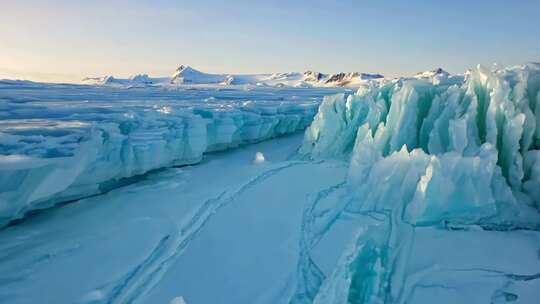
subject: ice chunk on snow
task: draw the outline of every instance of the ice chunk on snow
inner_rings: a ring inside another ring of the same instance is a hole
[[[262,152],[258,152],[255,154],[254,163],[256,164],[260,164],[264,162],[265,162],[265,158],[263,153]]]

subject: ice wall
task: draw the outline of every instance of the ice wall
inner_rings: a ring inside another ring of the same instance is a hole
[[[421,281],[413,271],[406,271],[407,265],[418,263],[420,256],[411,256],[412,244],[435,231],[480,230],[478,234],[466,233],[453,243],[457,248],[481,235],[490,238],[493,230],[506,231],[518,229],[537,230],[540,226],[539,208],[540,102],[540,64],[501,69],[478,67],[469,71],[462,82],[424,79],[403,79],[367,84],[352,96],[338,95],[327,97],[321,105],[313,123],[306,131],[301,153],[314,159],[337,158],[349,161],[348,195],[341,199],[348,201],[342,212],[369,217],[366,225],[360,229],[356,242],[344,256],[340,267],[321,285],[315,303],[406,303],[420,289],[445,288],[460,269],[465,276],[462,282],[481,282],[486,284],[486,301],[493,301],[504,285],[517,284],[518,278],[500,269],[505,267],[504,259],[484,264],[478,274],[466,267],[479,257],[463,257],[451,263],[442,258],[434,269],[425,269],[425,276],[434,278]],[[501,274],[500,281],[492,284],[483,276],[491,272]],[[461,286],[448,299],[465,292],[465,287]],[[417,246],[428,248],[434,245],[428,242]],[[435,281],[438,276],[447,277],[447,281]],[[516,254],[522,254],[524,249],[516,249]],[[487,248],[492,245],[478,241]]]
[[[540,65],[529,64],[525,66],[499,70],[490,70],[480,67],[469,71],[464,82],[459,85],[434,84],[424,80],[400,79],[379,84],[375,82],[360,88],[356,94],[348,96],[338,95],[327,97],[321,105],[312,125],[307,130],[301,152],[315,158],[335,157],[351,159],[351,182],[362,182],[374,164],[401,151],[409,155],[429,155],[434,162],[452,163],[451,158],[484,161],[493,166],[494,175],[503,177],[506,185],[519,200],[528,204],[540,203],[531,185],[538,177],[538,152],[540,148],[540,113],[536,110],[540,104]],[[454,162],[450,169],[456,170]]]
[[[58,203],[104,192],[125,182],[124,178],[135,178],[149,171],[170,166],[193,164],[200,161],[204,153],[233,147],[303,130],[308,126],[317,110],[318,98],[313,97],[313,93],[306,90],[283,93],[262,91],[253,92],[234,90],[223,92],[208,90],[168,92],[116,90],[105,92],[101,89],[84,89],[56,87],[52,90],[22,83],[16,85],[16,92],[0,94],[0,105],[4,110],[0,117],[0,226],[21,217],[29,211],[52,206]],[[84,98],[96,98],[90,101]]]

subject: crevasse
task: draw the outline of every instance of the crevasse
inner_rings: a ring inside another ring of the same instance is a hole
[[[479,66],[467,72],[462,82],[447,77],[435,80],[419,79],[399,79],[368,83],[351,96],[337,95],[325,98],[312,124],[306,131],[301,153],[313,159],[336,158],[348,160],[349,164],[345,213],[375,217],[360,230],[355,244],[343,257],[341,264],[322,285],[314,301],[318,303],[405,303],[429,299],[427,289],[442,288],[436,280],[458,270],[451,267],[443,270],[445,261],[425,273],[424,279],[413,279],[419,274],[407,270],[416,259],[411,254],[419,240],[438,231],[450,231],[457,229],[483,231],[466,234],[462,239],[472,236],[490,238],[493,230],[504,231],[519,229],[537,230],[540,223],[538,209],[540,205],[540,64],[528,64],[519,67],[490,69]],[[501,284],[490,282],[486,292],[492,301],[500,298],[504,286],[517,284],[510,276],[501,276]],[[465,293],[457,287],[445,286],[449,301],[456,300]],[[483,274],[470,271],[462,283],[484,281]],[[495,263],[482,271],[495,271],[500,265]]]

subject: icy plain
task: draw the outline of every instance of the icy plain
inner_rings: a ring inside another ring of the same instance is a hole
[[[474,68],[462,77],[436,71],[409,78],[366,82],[355,92],[339,89],[259,88],[120,88],[4,82],[0,83],[1,122],[0,205],[5,227],[0,232],[0,303],[504,303],[537,303],[540,296],[540,65],[531,64],[507,69]]]

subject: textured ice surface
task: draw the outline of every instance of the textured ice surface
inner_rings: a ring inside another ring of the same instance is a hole
[[[359,216],[369,216],[358,233],[356,242],[342,258],[341,264],[312,297],[318,303],[465,303],[504,303],[508,302],[533,303],[540,294],[530,292],[539,285],[540,268],[538,262],[539,195],[538,160],[540,145],[540,66],[536,64],[494,70],[478,67],[468,72],[463,80],[441,75],[421,75],[415,79],[402,79],[366,85],[350,96],[340,95],[326,98],[306,135],[301,151],[314,159],[339,158],[350,162],[344,211]],[[518,229],[532,230],[535,232],[511,233],[505,231]],[[437,254],[431,253],[436,248],[443,248]]]
[[[121,187],[116,183],[105,183],[108,192],[49,209],[0,230],[0,303],[174,303],[181,300],[187,304],[225,303],[538,303],[540,284],[540,240],[538,207],[540,174],[538,114],[540,78],[537,65],[498,70],[474,69],[463,78],[436,71],[407,79],[373,81],[354,93],[327,97],[302,141],[301,133],[209,155],[198,165],[154,171],[127,181],[131,184]],[[182,100],[174,101],[179,92],[144,91],[145,99],[112,90],[99,96],[103,105],[125,103],[125,112],[146,113],[130,110],[133,102],[153,115],[145,124],[156,123],[167,116],[141,101],[147,99],[152,107],[159,98],[170,114],[185,109],[174,103],[179,101],[201,110],[197,101],[206,91],[182,91]],[[248,93],[228,90],[212,93],[202,109],[213,114],[212,105],[224,104],[222,94],[233,94],[232,101],[243,98],[234,94],[264,94],[233,110],[262,109],[260,101],[276,97],[283,102],[321,96],[319,91],[253,91]],[[11,95],[9,110],[17,100],[31,98],[31,88]],[[54,119],[66,129],[77,128],[61,119]],[[47,96],[39,92],[33,102],[43,103]],[[56,92],[51,99],[65,102]],[[93,91],[78,91],[87,98]],[[228,145],[214,145],[217,150]],[[301,144],[300,155],[294,153]],[[270,101],[268,111],[275,109]]]
[[[419,175],[414,173],[417,169],[423,178],[419,185],[419,194],[432,191],[428,187],[438,183],[438,191],[447,188],[449,193],[437,192],[443,199],[454,192],[450,186],[453,179],[470,179],[473,183],[481,177],[488,182],[485,186],[498,194],[496,199],[501,200],[501,205],[519,201],[530,206],[540,203],[531,187],[526,185],[537,178],[537,157],[540,146],[540,117],[537,106],[540,102],[540,66],[531,64],[524,67],[491,71],[480,67],[469,72],[463,84],[459,85],[407,79],[376,83],[360,88],[356,94],[348,96],[340,95],[326,98],[308,131],[301,151],[315,158],[334,157],[351,157],[350,179],[352,183],[365,183],[369,174],[376,174],[377,166],[387,166],[381,172],[397,166],[405,174]],[[471,187],[470,191],[463,191],[465,196],[486,195],[490,192],[478,184]],[[495,198],[470,197],[459,201],[479,207],[477,200],[495,203]],[[448,208],[456,206],[448,201]]]
[[[57,203],[103,192],[116,187],[122,178],[134,177],[155,169],[199,162],[205,152],[221,150],[303,130],[311,121],[322,95],[333,91],[328,89],[313,90],[301,89],[267,89],[261,88],[253,90],[208,88],[167,90],[147,88],[119,89],[69,85],[49,85],[24,82],[2,81],[0,88],[0,226],[34,209],[48,207]]]
[[[42,212],[25,221],[0,230],[0,300],[10,303],[169,303],[181,296],[187,304],[222,303],[363,303],[397,303],[391,299],[378,301],[370,291],[383,285],[381,295],[386,293],[386,280],[374,281],[370,278],[397,277],[392,286],[405,286],[402,298],[407,303],[505,303],[504,299],[520,299],[513,303],[536,303],[538,288],[540,233],[533,231],[490,231],[476,225],[413,227],[414,234],[403,234],[403,225],[394,229],[382,214],[374,212],[363,213],[348,211],[350,189],[346,183],[348,164],[340,161],[289,160],[301,141],[297,134],[206,156],[200,165],[167,169],[147,175],[142,181],[93,197]],[[255,165],[253,159],[257,152],[265,153],[266,162]]]

